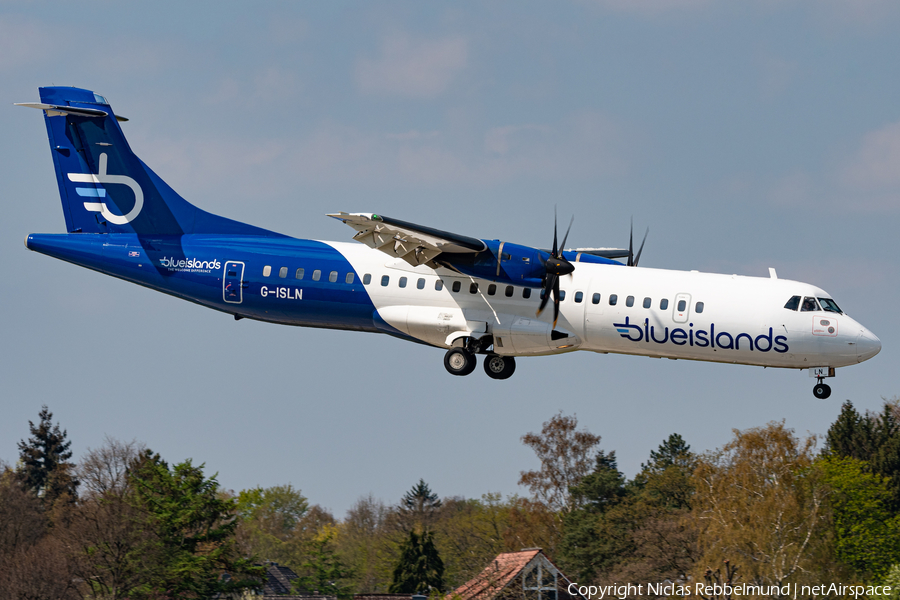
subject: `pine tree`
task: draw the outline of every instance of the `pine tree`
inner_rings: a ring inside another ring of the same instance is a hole
[[[393,580],[389,589],[390,593],[405,594],[427,593],[432,590],[441,591],[443,587],[443,579],[444,565],[434,544],[432,532],[426,531],[419,535],[414,531],[410,531],[401,548],[401,556],[398,563],[393,572]]]
[[[692,471],[695,464],[695,459],[690,447],[679,434],[673,433],[662,443],[656,451],[651,450],[650,455],[650,459],[647,464],[641,463],[642,470],[650,472],[659,473],[670,467],[674,466],[686,471]]]
[[[431,490],[427,483],[421,478],[403,497],[398,509],[403,527],[406,531],[416,530],[421,532],[428,528],[432,521],[435,514],[442,505],[438,495]]]
[[[67,432],[52,424],[52,414],[45,404],[39,414],[38,426],[29,421],[31,437],[28,441],[22,440],[18,443],[21,466],[18,472],[19,477],[25,487],[41,497],[45,504],[50,505],[58,498],[64,495],[71,501],[75,499],[79,482],[73,475],[74,465],[68,461],[72,458],[71,441],[66,440]]]

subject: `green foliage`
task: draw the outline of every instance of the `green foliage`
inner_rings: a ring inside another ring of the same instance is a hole
[[[622,552],[621,535],[610,535],[605,518],[607,512],[622,501],[626,494],[625,477],[618,469],[614,451],[607,453],[601,450],[596,454],[594,470],[569,490],[579,508],[564,517],[562,538],[558,558],[563,569],[575,581],[591,581],[599,572],[607,570]]]
[[[234,500],[221,497],[217,491],[218,486],[215,476],[205,479],[202,468],[193,466],[189,460],[171,467],[156,454],[144,451],[131,475],[134,507],[139,511],[142,528],[150,534],[135,554],[141,562],[141,584],[130,596],[135,600],[148,600],[160,598],[208,598],[217,593],[231,592],[256,585],[264,569],[252,565],[250,560],[236,557],[234,539],[236,525]],[[232,577],[228,580],[219,577],[227,571]]]
[[[882,585],[891,586],[891,594],[882,598],[886,600],[900,600],[900,564],[895,564],[890,569],[885,577],[882,581]]]
[[[242,491],[237,495],[236,506],[239,523],[237,535],[240,549],[246,554],[253,554],[264,560],[270,560],[297,569],[304,560],[304,545],[307,539],[302,534],[304,520],[309,514],[309,503],[299,490],[289,484],[263,488],[259,487]]]
[[[900,561],[900,516],[893,515],[888,508],[891,498],[890,492],[881,476],[866,472],[866,462],[847,457],[831,456],[819,460],[816,465],[831,490],[829,500],[832,512],[832,526],[835,536],[835,554],[843,562],[849,566],[860,576],[867,580],[876,581],[885,576],[892,565]]]
[[[311,543],[307,561],[300,566],[301,574],[294,583],[295,588],[299,593],[308,592],[314,592],[326,595],[334,595],[342,599],[351,599],[353,594],[350,587],[341,583],[350,577],[351,573],[337,556],[334,549],[334,540],[339,530],[333,525],[324,525]]]
[[[900,512],[900,407],[895,400],[886,402],[880,414],[867,413],[864,417],[859,414],[848,400],[842,407],[841,413],[829,430],[826,439],[825,453],[837,456],[854,458],[866,462],[870,471],[880,475],[886,479],[891,496],[888,502],[891,510],[895,513]]]
[[[74,501],[79,483],[73,474],[74,465],[68,461],[72,458],[71,441],[66,440],[67,432],[52,424],[52,414],[45,404],[39,414],[38,426],[29,420],[30,437],[28,441],[22,440],[18,443],[21,466],[18,474],[25,487],[40,496],[46,505],[52,505],[54,501],[62,496]]]
[[[415,529],[416,531],[421,532],[430,527],[438,511],[442,505],[441,501],[424,480],[420,479],[403,497],[398,508],[398,515],[402,528],[407,531]]]
[[[419,535],[414,531],[410,531],[407,538],[401,547],[401,555],[398,563],[394,570],[392,583],[389,589],[390,593],[412,594],[434,590],[442,591],[444,567],[433,540],[433,534],[428,530]]]

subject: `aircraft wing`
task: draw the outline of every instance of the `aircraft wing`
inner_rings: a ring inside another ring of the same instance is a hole
[[[372,213],[351,213],[339,212],[328,216],[340,220],[357,231],[353,239],[387,254],[404,260],[413,266],[429,263],[442,253],[477,253],[487,249],[486,244],[481,240],[411,223]]]

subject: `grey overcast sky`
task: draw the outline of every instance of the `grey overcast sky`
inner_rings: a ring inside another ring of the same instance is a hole
[[[1,250],[4,275],[0,280],[0,460],[15,463],[18,441],[45,402],[68,433],[77,457],[109,436],[142,441],[172,463],[188,458],[206,465],[228,489],[291,483],[339,517],[364,493],[395,503],[421,476],[442,496],[520,493],[518,474],[537,465],[519,439],[561,410],[601,437],[629,477],[665,437],[677,431],[699,452],[726,443],[732,430],[783,420],[800,434],[825,432],[846,398],[866,410],[899,393],[900,249],[900,4],[893,0],[605,0],[564,2],[220,2],[0,2]],[[764,276],[774,266],[780,277],[818,284],[882,339],[883,351],[870,362],[839,370],[830,400],[815,400],[807,372],[584,353],[520,360],[516,376],[505,382],[448,376],[439,351],[371,334],[294,329],[233,318],[25,250],[22,239],[30,232],[63,232],[64,222],[41,113],[11,105],[37,100],[38,85],[84,86],[108,97],[116,112],[132,119],[122,126],[134,150],[182,195],[204,209],[299,237],[348,241],[352,230],[323,215],[337,211],[378,212],[468,235],[547,247],[552,238],[553,206],[576,219],[569,242],[578,246],[623,246],[632,214],[637,232],[651,229],[642,265]]]

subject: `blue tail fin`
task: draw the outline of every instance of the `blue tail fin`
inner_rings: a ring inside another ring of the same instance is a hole
[[[39,87],[41,103],[23,105],[43,109],[68,232],[73,233],[134,233],[148,235],[176,235],[196,233],[268,235],[278,234],[205,212],[186,201],[163,181],[132,152],[118,123],[127,119],[116,117],[105,98],[88,90],[70,87]]]

